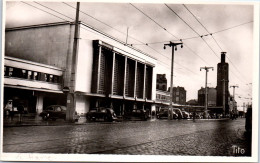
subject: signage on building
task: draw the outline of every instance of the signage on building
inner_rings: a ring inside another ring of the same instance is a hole
[[[66,94],[70,92],[70,91],[69,87],[65,86],[65,88],[64,86],[62,90],[64,94]]]

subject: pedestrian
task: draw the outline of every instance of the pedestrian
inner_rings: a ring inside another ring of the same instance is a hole
[[[22,116],[24,112],[24,107],[21,103],[20,106],[19,104],[17,108],[19,115],[19,122],[22,122]]]

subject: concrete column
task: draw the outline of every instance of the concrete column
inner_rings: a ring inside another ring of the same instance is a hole
[[[124,79],[123,92],[123,97],[125,97],[126,83],[126,79],[127,65],[127,58],[125,55],[125,61],[124,74]]]
[[[43,96],[40,92],[37,96],[36,106],[36,110],[37,114],[40,114],[43,110]]]
[[[115,67],[115,52],[113,52],[113,59],[112,63],[113,61],[112,66],[112,76],[111,89],[111,95],[113,95],[114,81],[114,77],[115,71],[114,73]]]
[[[135,61],[135,71],[134,84],[134,99],[136,96],[136,89],[137,75],[137,61]]]
[[[101,56],[101,52],[102,48],[103,47],[99,46],[98,60],[98,68],[97,81],[97,88],[96,92],[97,94],[99,90],[100,76],[100,68]]]
[[[146,85],[146,64],[144,64],[144,77],[143,90],[143,99],[147,98],[146,97],[146,87],[145,89]]]
[[[74,117],[73,117],[75,112],[76,100],[75,101],[76,97],[76,94],[74,93],[68,93],[67,96],[67,105],[66,116],[66,120],[68,121],[72,121]]]

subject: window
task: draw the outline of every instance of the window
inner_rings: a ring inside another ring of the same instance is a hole
[[[9,77],[13,76],[13,68],[9,67],[9,71],[8,76],[11,76]]]
[[[37,72],[30,70],[16,68],[5,66],[4,69],[4,76],[7,77],[13,77],[25,79],[35,80],[39,80],[48,82],[59,83],[60,81],[60,76],[52,75],[54,74],[48,74]],[[43,77],[41,80],[41,75],[40,74],[44,75],[42,77]]]
[[[32,79],[32,71],[28,71],[27,75],[27,79]]]
[[[33,78],[31,79],[35,80],[38,80],[38,72],[33,72]]]

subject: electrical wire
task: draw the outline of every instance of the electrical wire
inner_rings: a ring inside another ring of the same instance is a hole
[[[209,31],[197,18],[189,9],[185,4],[182,5],[186,8],[187,12],[188,10],[189,12],[197,21],[207,32],[210,36],[211,34],[211,36],[222,52],[223,50],[217,41],[214,37],[212,33],[210,32]],[[237,68],[233,63],[229,57],[228,58],[228,54],[227,57],[234,68],[243,76],[243,75]]]
[[[201,35],[195,30],[181,17],[170,7],[166,4],[164,5],[169,9],[179,18],[193,31],[199,36],[202,38],[202,39],[211,50],[215,55],[216,57],[220,58],[216,53],[206,41],[203,37],[203,35]]]
[[[132,6],[142,13],[156,24],[162,28],[163,30],[167,29],[163,27],[149,16],[146,14],[141,10],[132,4],[130,3]],[[207,65],[208,63],[197,54],[193,51],[192,52],[192,53],[198,56],[199,56],[200,59],[202,59],[202,61],[206,63]],[[166,31],[176,38],[180,41],[182,41],[182,40],[178,38],[174,35],[170,33],[170,32],[166,30]],[[190,46],[186,45],[188,44],[183,43],[185,46],[186,48],[187,46],[190,51],[192,49],[188,47]],[[192,38],[194,38],[193,36]],[[190,39],[189,37],[188,39]]]
[[[67,20],[60,17],[51,13],[41,9],[37,7],[27,3],[23,1],[20,1],[23,3],[37,9],[49,14],[53,16],[63,20],[67,22],[70,22],[68,21]]]
[[[74,21],[74,18],[72,18],[61,13],[46,6],[39,3],[40,2],[32,1],[35,3],[50,10],[55,12],[68,18]]]
[[[176,36],[170,32],[165,28],[163,27],[149,16],[137,7],[131,3],[129,4],[131,5],[142,13],[152,21],[164,30],[171,35],[176,38],[178,37]]]
[[[211,33],[214,34],[226,31],[227,30],[229,30],[243,25],[249,24],[255,21],[251,21],[247,22],[237,25],[231,27],[221,30]]]
[[[210,36],[211,34],[211,36],[214,40],[218,46],[221,50],[222,52],[223,50],[216,40],[213,36],[212,33],[210,33],[207,29],[197,18],[189,9],[185,4],[182,5],[186,8],[187,12],[188,10],[189,12],[197,21],[207,32]]]
[[[197,32],[184,20],[175,12],[166,4],[165,5],[174,13],[182,20],[183,20],[183,22],[189,26],[192,30],[200,36],[198,33],[199,32]],[[212,48],[206,41],[203,37],[202,35],[201,37],[202,39],[207,45],[215,55],[219,58],[220,58]],[[244,83],[246,83],[246,82],[241,80],[234,72],[230,70],[235,76],[236,78],[237,76],[237,80],[238,79]],[[244,23],[242,24],[247,24],[245,23]],[[223,29],[222,31],[224,31]]]

